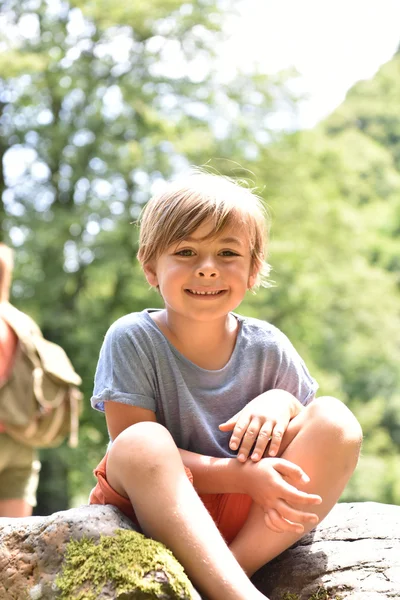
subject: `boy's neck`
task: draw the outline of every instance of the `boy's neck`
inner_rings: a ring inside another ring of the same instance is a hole
[[[205,322],[186,319],[179,315],[175,315],[165,309],[159,312],[150,315],[173,346],[188,359],[204,369],[215,370],[223,368],[228,361],[234,349],[238,330],[238,321],[231,312],[222,319]]]

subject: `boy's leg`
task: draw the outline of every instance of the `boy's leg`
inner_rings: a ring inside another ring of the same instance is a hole
[[[310,482],[300,487],[306,492],[321,495],[322,501],[321,505],[313,505],[310,509],[322,520],[334,506],[351,476],[357,464],[362,438],[362,431],[356,419],[343,403],[331,397],[322,397],[315,400],[296,417],[291,422],[283,440],[280,456],[300,466],[310,478]],[[249,576],[304,535],[291,532],[275,533],[264,525],[264,513],[258,505],[253,504],[247,521],[230,546],[238,561]],[[309,531],[313,526],[305,526],[305,532]],[[302,510],[306,510],[304,506],[293,506]]]
[[[157,423],[141,422],[130,427],[121,433],[114,442],[109,452],[107,463],[107,481],[116,492],[130,499],[141,527],[145,534],[164,543],[182,564],[193,583],[212,600],[259,600],[267,598],[253,586],[224,541],[213,521],[188,479],[179,452],[168,431]]]

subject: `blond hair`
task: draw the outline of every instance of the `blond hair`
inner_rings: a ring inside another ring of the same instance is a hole
[[[152,197],[142,212],[140,229],[138,259],[143,267],[156,259],[173,244],[178,243],[188,237],[207,220],[214,224],[208,238],[214,237],[227,227],[240,227],[245,231],[249,241],[251,257],[251,270],[256,276],[255,287],[259,285],[268,285],[267,280],[270,268],[265,261],[267,234],[267,217],[265,209],[259,197],[249,189],[226,177],[205,173],[195,173],[182,180],[169,183],[164,191]]]
[[[13,253],[12,249],[5,245],[4,243],[0,243],[0,302],[7,302],[9,299],[10,288],[13,269]]]

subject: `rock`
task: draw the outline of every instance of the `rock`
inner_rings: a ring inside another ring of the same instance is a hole
[[[338,504],[317,528],[305,536],[300,541],[260,570],[253,578],[254,583],[272,600],[294,600],[326,600],[333,599],[369,600],[400,599],[400,506],[366,502],[364,503]]]
[[[132,523],[112,506],[85,506],[44,517],[33,517],[22,519],[0,519],[0,600],[198,600],[198,595],[191,585],[179,563],[164,546],[137,533]],[[378,600],[400,598],[400,506],[368,503],[338,504],[321,525],[257,573],[252,579],[262,592],[272,600]]]
[[[134,525],[113,506],[85,506],[80,508],[59,512],[47,517],[33,517],[17,519],[0,518],[0,600],[140,600],[150,599],[171,600],[196,600],[198,596],[177,560],[162,544],[146,538],[134,530]]]

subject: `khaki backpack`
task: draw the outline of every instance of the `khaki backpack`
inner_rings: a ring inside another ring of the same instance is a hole
[[[14,331],[19,341],[11,374],[7,380],[0,385],[0,421],[4,424],[6,433],[16,440],[26,445],[37,448],[55,447],[59,445],[69,435],[69,446],[77,447],[80,408],[82,395],[78,388],[81,384],[81,379],[74,369],[64,350],[56,344],[45,339],[36,323],[29,316],[3,301],[0,305],[0,315]]]

